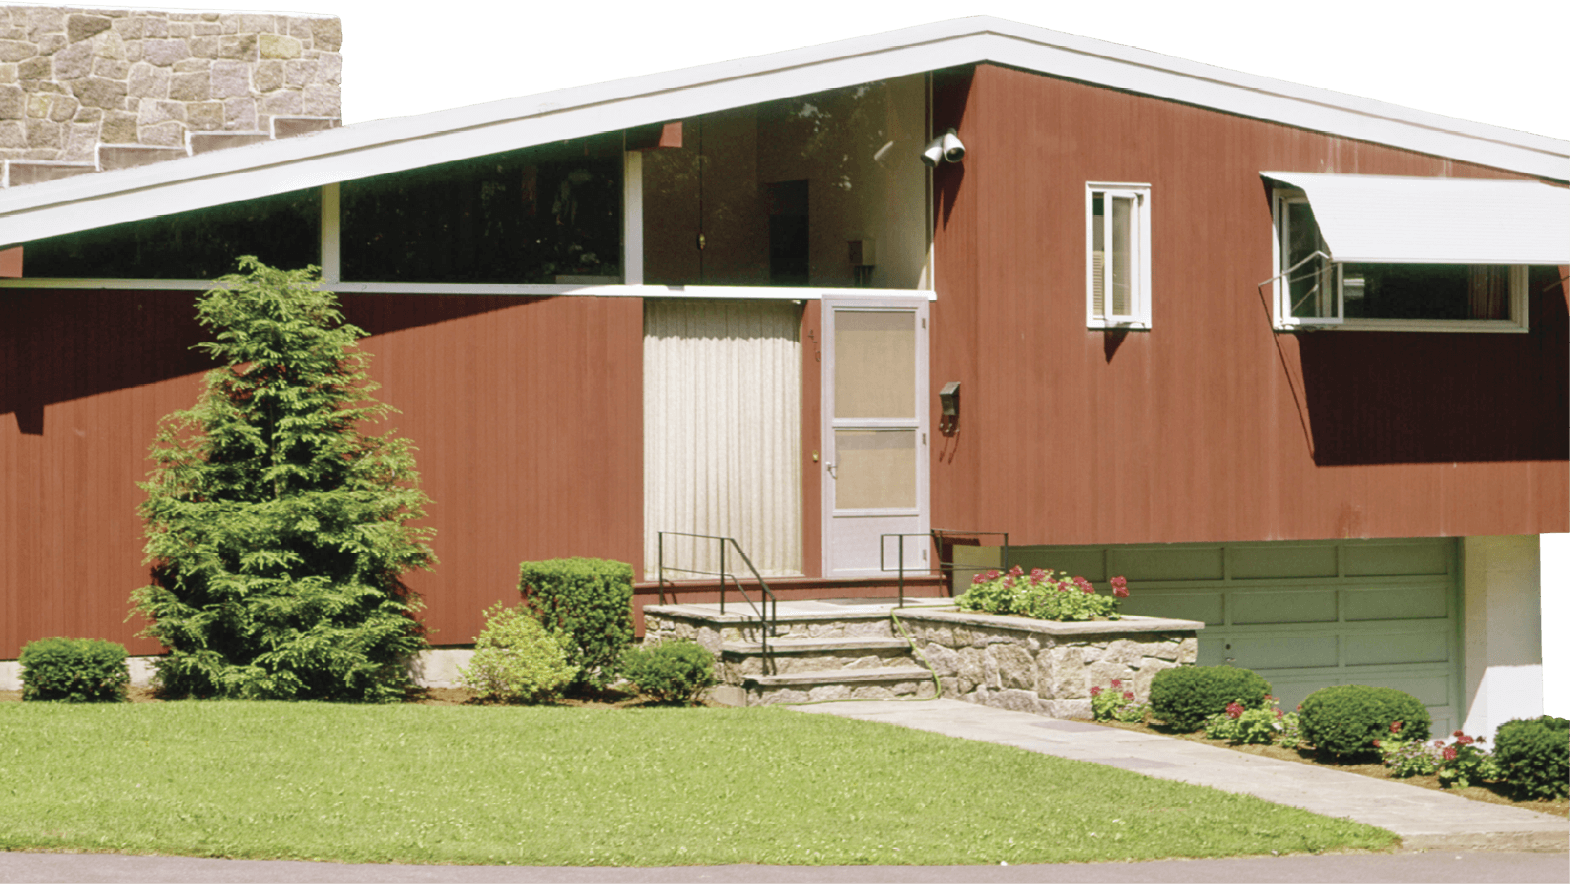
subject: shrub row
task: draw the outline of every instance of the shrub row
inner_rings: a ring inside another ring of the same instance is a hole
[[[521,564],[519,588],[525,602],[516,608],[497,605],[486,611],[487,624],[476,642],[476,654],[461,672],[465,682],[483,698],[511,702],[535,702],[555,697],[572,684],[601,689],[621,674],[648,696],[664,702],[694,702],[701,691],[715,683],[713,655],[691,642],[666,642],[647,648],[627,649],[634,635],[631,618],[632,570],[626,563],[586,558],[571,558]]]

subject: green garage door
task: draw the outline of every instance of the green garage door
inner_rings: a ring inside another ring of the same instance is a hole
[[[1098,547],[1025,547],[1012,550],[1011,561],[1026,568],[1039,567],[1068,571],[1100,583],[1115,575],[1127,576],[1131,592],[1123,607],[1124,613],[1200,620],[1207,626],[1200,634],[1199,664],[1230,664],[1255,670],[1270,681],[1285,710],[1293,708],[1312,691],[1328,685],[1359,684],[1395,687],[1419,697],[1429,708],[1437,735],[1451,733],[1460,723],[1459,569],[1457,543],[1452,539],[1395,540]]]

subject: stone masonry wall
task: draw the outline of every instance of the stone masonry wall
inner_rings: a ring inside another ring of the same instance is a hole
[[[1115,678],[1134,691],[1137,702],[1149,702],[1150,683],[1158,671],[1196,662],[1197,632],[1204,625],[1194,621],[1128,617],[1119,620],[1066,623],[946,611],[899,611],[898,616],[919,654],[939,677],[945,697],[1058,718],[1091,719],[1090,688],[1097,686],[1107,689]]]
[[[98,145],[175,149],[151,152],[155,159],[246,143],[241,132],[258,140],[292,133],[275,131],[273,118],[310,118],[323,124],[296,126],[294,131],[331,127],[341,118],[341,22],[336,17],[15,6],[0,6],[0,160],[82,164],[101,169]],[[193,143],[191,135],[229,135]]]

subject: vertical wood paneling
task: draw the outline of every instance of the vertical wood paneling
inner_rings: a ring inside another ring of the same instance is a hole
[[[932,341],[932,384],[962,381],[961,430],[937,449],[932,463],[934,526],[1010,530],[1016,543],[1066,544],[1530,533],[1570,530],[1565,294],[1548,267],[1533,272],[1532,334],[1276,334],[1255,284],[1272,274],[1270,205],[1258,173],[1265,169],[1518,178],[1495,170],[983,64],[971,74],[935,77],[935,127],[957,126],[969,149],[964,164],[937,170],[937,288]],[[1085,329],[1084,184],[1093,180],[1151,184],[1154,330],[1126,334]]]
[[[373,334],[364,344],[380,397],[402,411],[383,426],[413,440],[440,562],[433,572],[413,574],[409,583],[423,595],[433,644],[467,644],[482,626],[480,612],[495,600],[516,601],[517,565],[524,560],[583,554],[640,563],[642,494],[641,377],[642,306],[638,299],[459,297],[369,295],[343,297],[347,317]],[[125,622],[130,591],[146,582],[137,484],[151,466],[144,456],[161,416],[194,403],[208,359],[188,347],[206,336],[193,322],[193,293],[10,291],[0,294],[0,466],[5,478],[0,503],[0,659],[14,658],[28,640],[59,634],[108,638],[126,643],[134,653],[154,653],[157,644],[133,636],[141,624]]]

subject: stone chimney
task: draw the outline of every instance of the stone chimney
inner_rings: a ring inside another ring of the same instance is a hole
[[[340,126],[341,22],[337,17],[0,5],[0,186],[11,186],[133,166]]]

